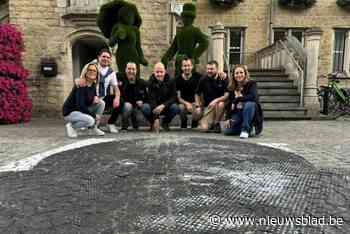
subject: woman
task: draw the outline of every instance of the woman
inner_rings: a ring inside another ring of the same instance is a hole
[[[96,96],[96,84],[98,80],[98,67],[96,63],[88,63],[83,69],[80,78],[86,80],[86,86],[82,87],[74,86],[70,94],[66,100],[63,106],[63,113],[64,119],[69,122],[66,125],[66,129],[68,137],[75,138],[78,136],[76,129],[84,129],[91,128],[94,134],[99,136],[104,135],[104,132],[97,128],[97,126],[102,115],[105,107],[105,103]]]
[[[258,136],[262,130],[262,124],[263,116],[257,92],[257,86],[255,81],[249,80],[249,73],[245,65],[237,65],[234,69],[234,77],[231,81],[228,88],[229,90],[229,96],[227,108],[227,114],[228,120],[224,122],[224,128],[223,130],[224,134],[231,135],[240,134],[240,138],[248,138],[250,133],[251,133],[253,124],[255,125],[255,132]]]

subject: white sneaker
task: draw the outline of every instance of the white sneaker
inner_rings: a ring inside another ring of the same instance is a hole
[[[102,136],[106,134],[101,130],[96,127],[98,126],[94,126],[94,129],[93,127],[92,132],[95,134],[93,135]]]
[[[66,133],[68,137],[73,138],[77,138],[78,135],[76,130],[73,128],[71,123],[70,122],[65,125],[66,129]]]
[[[109,124],[108,123],[107,128],[110,133],[118,133],[119,132],[115,125],[113,124]]]
[[[245,139],[247,139],[249,136],[248,132],[244,131],[242,131],[240,135],[240,138]]]

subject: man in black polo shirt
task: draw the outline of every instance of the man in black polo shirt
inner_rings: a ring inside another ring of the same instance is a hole
[[[220,132],[220,122],[223,116],[225,106],[224,102],[228,95],[226,91],[228,84],[228,79],[220,79],[218,72],[218,64],[215,60],[208,62],[206,68],[207,72],[205,76],[203,76],[199,82],[196,92],[195,99],[195,115],[201,119],[199,123],[202,130],[208,131]]]
[[[132,125],[134,129],[139,129],[138,118],[136,117],[140,116],[140,111],[149,122],[152,116],[150,105],[147,102],[148,97],[147,92],[147,82],[141,79],[137,78],[137,65],[133,62],[127,63],[125,73],[118,73],[117,75],[119,83],[119,87],[121,94],[122,101],[123,105],[121,110],[122,116],[122,126],[121,130],[127,131],[129,124],[129,118],[131,118]]]
[[[180,108],[181,128],[187,128],[187,115],[190,113],[194,113],[195,94],[201,75],[200,73],[193,71],[193,64],[191,58],[184,58],[181,63],[181,69],[182,73],[178,76],[175,79],[178,96],[179,108]],[[192,120],[191,127],[194,128],[198,126],[198,122],[193,115]]]

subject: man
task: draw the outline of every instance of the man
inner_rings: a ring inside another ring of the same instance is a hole
[[[227,99],[228,95],[226,91],[228,84],[228,79],[219,79],[218,68],[218,63],[214,60],[207,63],[206,70],[206,75],[202,77],[199,83],[196,91],[195,100],[195,108],[196,106],[195,114],[200,120],[200,129],[207,131],[213,131],[219,133],[220,131],[220,122],[223,116],[225,104],[224,103],[225,99]]]
[[[195,94],[197,87],[201,77],[201,74],[193,71],[193,64],[191,59],[186,57],[182,60],[181,65],[181,74],[175,78],[177,92],[180,111],[181,124],[181,128],[187,128],[187,119],[188,121],[187,115],[192,112],[192,120],[191,127],[194,128],[198,126],[198,122],[195,118],[194,114]]]
[[[159,62],[154,66],[154,70],[149,80],[148,86],[149,90],[149,103],[152,111],[151,126],[157,132],[159,132],[160,115],[164,116],[162,123],[163,130],[170,131],[169,124],[174,117],[181,111],[176,103],[177,97],[175,82],[170,76],[166,73],[164,64]]]
[[[118,87],[118,83],[116,75],[112,68],[110,67],[112,59],[112,54],[109,49],[104,48],[99,51],[97,60],[92,61],[98,64],[99,74],[99,80],[97,90],[97,95],[100,101],[104,101],[106,107],[112,106],[113,110],[111,115],[108,121],[107,128],[111,133],[118,133],[115,123],[121,110],[120,99],[120,92]],[[76,83],[80,86],[86,86],[84,79],[79,79]],[[114,95],[109,92],[112,87]]]
[[[122,94],[123,106],[121,111],[122,113],[122,130],[127,131],[129,124],[129,118],[131,118],[132,125],[134,129],[138,129],[139,125],[137,119],[138,114],[141,112],[148,121],[150,121],[152,116],[150,105],[147,102],[146,104],[148,95],[147,92],[147,84],[144,80],[137,78],[137,65],[133,62],[127,63],[125,73],[118,73],[117,76],[119,81],[121,94]]]

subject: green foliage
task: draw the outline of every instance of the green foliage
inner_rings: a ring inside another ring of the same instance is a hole
[[[316,0],[278,0],[280,6],[293,9],[304,9],[312,7],[316,2]]]
[[[346,9],[350,10],[350,0],[337,0],[337,5],[345,9]]]
[[[170,47],[167,51],[162,58],[162,62],[167,66],[168,62],[175,56],[176,75],[180,73],[181,66],[181,62],[182,58],[187,57],[193,59],[195,63],[198,63],[199,58],[208,47],[209,43],[207,36],[197,27],[193,26],[193,22],[196,14],[196,8],[194,4],[190,3],[185,3],[183,9],[181,16],[184,24],[184,26],[176,35]]]
[[[139,29],[142,23],[141,17],[137,9],[136,5],[122,0],[115,0],[101,6],[99,14],[97,18],[97,24],[104,36],[109,39],[109,42],[111,46],[118,44],[118,47],[116,55],[118,70],[124,72],[127,62],[136,62],[138,69],[140,64],[147,65],[148,63],[144,57],[141,46],[140,33]]]
[[[239,3],[245,1],[243,0],[209,0],[211,4],[216,5],[214,6],[225,7],[233,7],[239,4]]]

